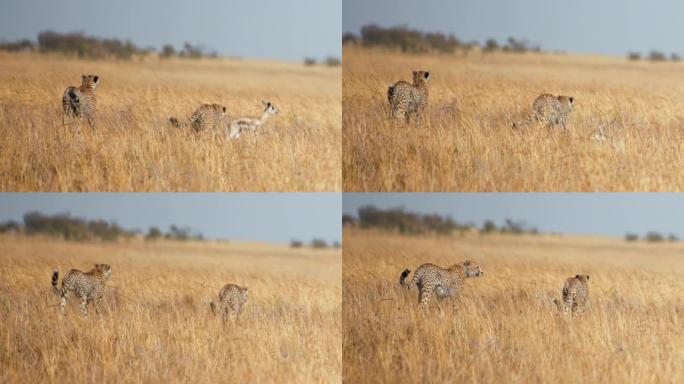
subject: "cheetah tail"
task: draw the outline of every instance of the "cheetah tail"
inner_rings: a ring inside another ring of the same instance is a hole
[[[392,85],[391,84],[388,88],[387,97],[388,97],[388,101],[391,105],[395,92],[395,87]]]
[[[512,128],[514,129],[520,129],[532,123],[534,119],[534,114],[530,114],[528,117],[521,121],[512,123]]]
[[[412,270],[406,269],[401,273],[400,280],[400,284],[410,290],[414,282],[406,283],[405,279],[407,278],[411,271]]]
[[[53,290],[53,292],[57,295],[61,295],[61,288],[60,290],[57,286],[58,284],[59,272],[55,270],[52,274],[51,282]]]
[[[179,128],[180,128],[180,123],[176,117],[171,117],[170,116],[169,121],[174,127]]]
[[[214,301],[211,301],[210,303],[210,307],[212,311],[216,316],[217,313],[217,309],[216,305]]]

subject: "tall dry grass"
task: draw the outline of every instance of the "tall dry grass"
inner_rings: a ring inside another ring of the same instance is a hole
[[[341,84],[341,68],[306,67],[302,64],[244,60],[211,59],[201,60],[160,60],[152,58],[141,61],[84,61],[49,55],[0,53],[0,190],[7,191],[339,191],[341,187]],[[269,121],[255,143],[246,136],[237,141],[227,140],[224,136],[204,135],[199,137],[171,127],[167,120],[170,115],[186,119],[201,103],[217,103],[227,106],[231,117],[260,116],[263,109],[260,100],[271,100],[281,112]],[[85,124],[62,126],[61,96],[68,85],[79,85],[81,74],[99,74],[97,131],[93,131]]]
[[[684,175],[680,170],[684,164],[684,63],[629,62],[625,59],[574,55],[522,54],[416,55],[405,55],[347,46],[344,50],[343,88],[343,182],[345,191],[679,191],[684,189]],[[411,81],[411,70],[427,70],[431,72],[430,106],[421,125],[395,124],[388,120],[387,86],[401,79]],[[560,130],[550,131],[540,126],[530,126],[522,132],[511,130],[512,123],[529,115],[533,101],[541,92],[574,96],[575,103],[567,134]],[[592,140],[591,136],[602,130],[607,138],[603,141]]]
[[[513,383],[548,382],[572,383],[578,382],[625,383],[681,382],[684,378],[684,334],[680,331],[684,318],[684,265],[682,244],[647,244],[627,243],[618,239],[567,237],[479,235],[434,238],[428,237],[403,237],[374,232],[346,231],[344,239],[343,266],[343,381],[351,383],[389,382],[404,383],[426,382]],[[431,262],[446,266],[468,258],[480,263],[486,274],[480,278],[467,280],[461,304],[455,308],[450,300],[434,301],[425,314],[419,309],[417,290],[407,291],[398,285],[399,275],[406,266],[413,270],[422,263]],[[574,320],[560,315],[551,300],[560,297],[564,279],[579,273],[589,273],[589,308],[585,315]]]
[[[0,236],[0,382],[264,382],[339,382],[341,377],[341,259],[339,250],[297,250],[261,244],[223,243],[136,242],[113,244],[79,244],[43,239]],[[64,317],[59,317],[58,299],[50,290],[50,273],[56,267],[63,274],[70,268],[86,269],[96,262],[110,263],[113,268],[106,295],[104,314],[83,319],[75,299]],[[249,287],[250,297],[238,321],[223,323],[211,313],[209,303],[227,281]]]

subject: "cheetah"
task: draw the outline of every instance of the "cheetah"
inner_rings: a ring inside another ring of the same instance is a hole
[[[231,311],[235,313],[236,318],[241,314],[242,308],[248,299],[248,289],[234,284],[228,283],[219,291],[218,298],[218,304],[213,301],[209,303],[212,311],[215,315],[220,315],[224,320],[227,319]]]
[[[252,117],[245,117],[233,120],[229,126],[229,135],[230,139],[238,139],[243,131],[249,131],[255,134],[258,134],[258,130],[266,123],[270,116],[276,116],[279,111],[270,101],[261,101],[265,108],[260,118]]]
[[[419,119],[426,107],[428,102],[430,73],[426,71],[413,71],[413,84],[407,82],[402,80],[388,87],[387,96],[391,111],[391,115],[395,120],[405,119],[408,123],[410,115],[415,114]]]
[[[186,121],[182,122],[174,117],[170,117],[169,120],[172,125],[178,128],[184,128],[189,126],[197,133],[204,131],[216,131],[224,128],[227,116],[227,109],[225,106],[217,104],[204,104],[197,108],[193,113]]]
[[[405,280],[411,271],[407,268],[402,272],[399,283],[407,289],[411,289],[414,285],[418,286],[419,292],[419,301],[421,306],[425,308],[428,304],[433,293],[440,299],[448,297],[452,297],[458,299],[463,288],[464,279],[474,277],[481,277],[483,273],[479,265],[469,260],[460,264],[456,264],[446,269],[430,263],[421,265],[415,272],[411,282],[407,283]]]
[[[513,124],[514,129],[521,128],[537,121],[548,127],[554,127],[561,125],[566,131],[569,115],[572,111],[573,107],[574,98],[567,96],[556,96],[549,94],[542,94],[537,97],[533,103],[532,113],[522,122]]]
[[[63,125],[66,125],[66,117],[85,119],[92,128],[95,129],[96,99],[96,90],[100,82],[100,77],[97,75],[82,75],[82,83],[80,87],[68,86],[64,92],[62,100],[63,114]]]
[[[585,311],[588,298],[588,282],[591,276],[584,274],[579,274],[574,277],[566,279],[562,292],[562,308],[565,312],[571,312],[573,316],[579,315]],[[561,308],[561,303],[558,303]]]
[[[75,269],[69,270],[62,280],[61,288],[57,287],[59,276],[59,271],[54,271],[52,275],[52,287],[55,294],[60,297],[60,312],[64,314],[67,301],[72,294],[81,299],[80,307],[84,317],[88,317],[87,305],[94,300],[96,314],[101,312],[102,301],[104,297],[106,284],[112,272],[111,266],[107,264],[95,264],[91,271],[85,272]]]

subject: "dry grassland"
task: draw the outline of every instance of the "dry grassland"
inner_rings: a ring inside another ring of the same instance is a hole
[[[196,242],[71,243],[47,239],[4,236],[0,238],[0,382],[96,382],[119,383],[146,382],[260,382],[265,383],[304,382],[339,382],[341,378],[341,262],[339,250],[308,250],[261,244]],[[50,272],[56,267],[63,275],[69,268],[88,269],[95,262],[110,263],[114,269],[107,288],[104,314],[83,319],[75,299],[63,317],[59,317],[58,299],[50,289]],[[211,313],[209,303],[227,281],[249,287],[249,299],[239,319],[224,324]]]
[[[405,237],[374,232],[347,230],[344,237],[343,266],[343,381],[351,383],[389,382],[404,383],[428,382],[509,383],[550,382],[559,383],[593,382],[608,383],[643,382],[684,382],[684,334],[681,330],[684,322],[684,244],[627,243],[620,239],[577,237],[478,235],[446,237]],[[455,307],[450,300],[433,301],[427,313],[419,311],[417,290],[407,291],[398,285],[399,276],[404,267],[414,270],[422,263],[431,262],[446,266],[466,259],[479,262],[486,274],[480,278],[467,280],[461,304]],[[585,315],[574,320],[560,315],[552,301],[560,296],[564,279],[579,273],[589,273],[589,308]]]

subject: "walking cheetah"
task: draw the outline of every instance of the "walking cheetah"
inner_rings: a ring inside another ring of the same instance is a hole
[[[267,121],[270,115],[274,116],[278,114],[278,109],[270,102],[261,101],[265,108],[260,118],[252,117],[244,117],[231,121],[229,128],[229,137],[232,139],[238,139],[243,131],[249,131],[255,134],[258,134],[258,129],[262,127]]]
[[[226,125],[227,109],[225,106],[217,104],[203,104],[186,120],[188,121],[180,122],[176,117],[170,117],[169,120],[172,125],[179,128],[183,128],[189,126],[197,133],[204,131],[216,131],[222,129]]]
[[[521,128],[530,124],[536,121],[541,122],[543,125],[555,127],[561,125],[565,131],[569,116],[572,111],[574,98],[567,96],[556,96],[549,94],[542,94],[537,97],[533,103],[533,112],[522,122],[513,124],[513,129]]]
[[[583,274],[579,274],[574,277],[568,278],[565,282],[562,292],[563,306],[563,310],[566,312],[571,311],[573,315],[579,315],[585,311],[588,298],[588,286],[587,284],[590,278],[589,275]]]
[[[224,320],[227,318],[231,311],[235,313],[236,318],[240,315],[243,305],[248,301],[248,289],[245,287],[241,287],[237,285],[229,283],[224,286],[219,292],[218,297],[218,304],[213,301],[210,304],[211,309],[215,315],[220,315]]]
[[[112,272],[111,266],[107,264],[95,264],[93,269],[87,272],[83,272],[76,269],[72,269],[63,277],[62,281],[61,288],[57,287],[59,275],[59,271],[54,271],[52,275],[52,284],[53,292],[61,298],[60,305],[60,312],[64,313],[67,302],[71,294],[81,299],[80,307],[84,317],[88,317],[87,305],[94,300],[96,313],[100,313],[101,309],[102,301],[104,297],[106,284]]]
[[[68,86],[64,92],[62,100],[63,112],[63,125],[66,125],[66,117],[74,118],[84,118],[92,128],[95,128],[96,100],[96,96],[95,92],[100,82],[100,77],[97,75],[82,75],[82,83],[80,87]]]
[[[460,264],[456,264],[446,269],[430,263],[421,265],[415,272],[411,282],[407,283],[405,280],[411,271],[406,268],[402,273],[400,279],[400,284],[410,290],[415,284],[419,289],[419,301],[422,308],[427,306],[433,293],[439,298],[452,297],[458,299],[463,288],[464,279],[474,277],[481,277],[483,273],[479,265],[468,260]]]
[[[388,101],[390,105],[392,117],[398,120],[404,118],[407,122],[411,114],[416,114],[419,119],[428,102],[430,73],[425,71],[413,71],[413,85],[403,80],[389,86],[387,94]]]

